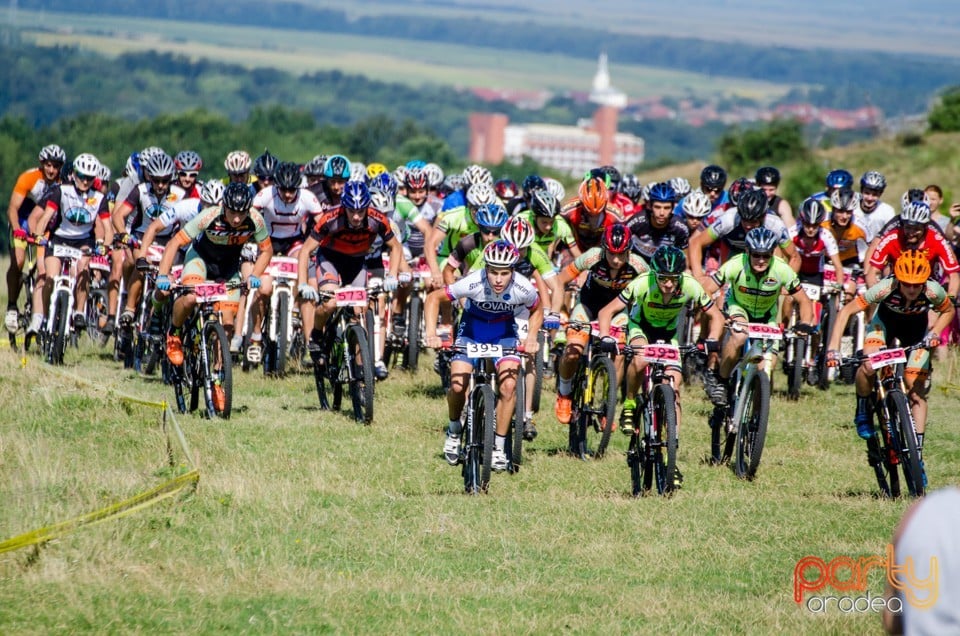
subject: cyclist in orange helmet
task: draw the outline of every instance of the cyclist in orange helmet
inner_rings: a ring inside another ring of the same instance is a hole
[[[829,342],[828,366],[836,366],[840,363],[838,349],[848,321],[857,312],[876,307],[876,313],[868,325],[863,351],[865,356],[886,347],[895,338],[899,339],[901,347],[907,347],[921,343],[926,347],[911,351],[907,361],[904,377],[922,456],[927,407],[926,396],[929,389],[930,363],[929,349],[939,345],[939,335],[954,317],[955,309],[951,299],[941,285],[930,278],[931,264],[921,251],[909,250],[900,254],[894,265],[894,275],[883,279],[855,298],[840,311]],[[873,436],[873,419],[870,410],[870,397],[876,371],[865,361],[856,372],[857,406],[855,420],[858,436],[870,440]],[[867,455],[872,466],[880,459],[871,447]],[[928,313],[932,309],[938,317],[928,330]]]

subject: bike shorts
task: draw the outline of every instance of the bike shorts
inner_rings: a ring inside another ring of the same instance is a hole
[[[9,236],[8,245],[12,245],[14,248],[22,250],[27,249],[28,244],[26,240],[13,238],[13,232],[14,228],[9,228]],[[19,222],[19,228],[29,234],[29,228],[27,219],[21,219]]]
[[[213,261],[207,261],[197,253],[192,245],[187,251],[181,277],[181,285],[194,285],[208,281],[221,281],[239,283],[241,279],[239,259],[221,262]],[[241,292],[240,287],[228,290],[228,300],[220,303],[219,306],[223,311],[235,313],[238,311]]]
[[[639,320],[635,320],[631,317],[628,324],[628,331],[627,338],[628,342],[632,344],[636,339],[643,339],[646,343],[651,344],[660,341],[669,344],[674,345],[678,344],[677,328],[663,327],[656,326],[641,317]]]
[[[298,235],[285,238],[279,238],[271,237],[271,242],[274,256],[292,256],[291,252],[297,251],[303,244],[303,237]]]
[[[897,322],[889,325],[885,324],[879,317],[879,311],[867,325],[865,330],[864,349],[870,348],[874,349],[888,347],[887,343],[897,337],[902,347],[912,346],[922,341],[926,333],[927,323],[927,313],[917,317],[907,316],[899,318]],[[931,366],[929,349],[918,349],[911,352],[907,360],[904,373],[906,377],[913,376],[924,380],[929,374]]]
[[[611,320],[611,327],[615,327],[618,334],[617,339],[620,344],[624,344],[627,338],[628,316],[626,309],[613,316]],[[573,322],[583,322],[587,323],[592,322],[596,314],[590,310],[590,308],[581,303],[577,303],[570,312],[569,320]],[[567,341],[584,347],[589,339],[588,332],[584,330],[579,330],[571,328],[567,330]]]
[[[316,274],[319,288],[325,285],[334,285],[338,287],[366,287],[368,272],[364,267],[365,259],[343,259],[336,263],[323,257],[319,250],[315,254]]]
[[[53,251],[53,247],[57,245],[66,246],[78,249],[88,248],[93,249],[96,244],[95,237],[92,235],[88,237],[80,238],[63,238],[55,235],[51,235],[48,240],[46,247],[46,252],[47,256],[52,257]]]
[[[817,286],[822,288],[824,280],[824,276],[823,272],[811,273],[801,273],[797,274],[800,282]]]
[[[498,344],[505,348],[516,348],[518,343],[516,324],[512,319],[498,322],[484,322],[462,318],[458,325],[454,344],[458,347],[465,347],[469,344]],[[467,362],[472,367],[481,359],[468,357],[465,353],[457,353],[451,360]],[[512,354],[493,359],[495,366],[499,366],[504,361],[521,363],[518,355]]]

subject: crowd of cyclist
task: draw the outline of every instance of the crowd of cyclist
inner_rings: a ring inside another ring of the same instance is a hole
[[[578,362],[593,338],[600,350],[619,357],[625,345],[678,342],[679,317],[684,310],[702,322],[700,345],[706,359],[702,379],[709,401],[720,407],[733,400],[731,376],[746,338],[736,323],[784,324],[796,305],[800,334],[816,331],[815,309],[801,283],[823,286],[825,270],[832,268],[847,300],[831,333],[823,335],[827,366],[837,366],[846,323],[858,311],[870,314],[862,352],[876,351],[897,339],[904,346],[922,343],[907,362],[905,375],[921,448],[925,432],[931,350],[946,343],[952,333],[960,272],[955,253],[956,222],[938,210],[944,196],[938,186],[908,190],[894,206],[882,200],[887,180],[877,171],[866,171],[856,185],[850,171],[832,170],[823,188],[793,207],[778,194],[780,171],[768,165],[730,182],[722,166],[705,166],[696,190],[683,178],[643,185],[636,176],[606,165],[588,172],[570,197],[560,181],[531,174],[519,184],[477,165],[449,173],[437,165],[415,160],[391,170],[379,163],[364,165],[341,155],[319,155],[304,164],[282,161],[266,151],[254,160],[242,149],[226,155],[222,177],[198,178],[205,165],[198,153],[149,147],[131,154],[118,180],[92,153],[79,154],[70,162],[62,149],[53,144],[40,150],[38,166],[20,175],[8,207],[13,253],[7,274],[8,302],[5,324],[10,333],[41,334],[50,311],[51,272],[61,271],[52,248],[59,244],[84,250],[77,271],[73,329],[85,329],[90,256],[110,254],[108,314],[99,329],[107,335],[134,323],[150,255],[157,253],[153,307],[169,302],[172,287],[212,280],[236,282],[219,315],[236,354],[255,364],[263,356],[261,323],[274,283],[267,270],[274,255],[297,259],[296,295],[307,353],[315,366],[327,364],[322,332],[336,307],[333,292],[344,287],[362,287],[374,276],[393,300],[394,329],[403,330],[403,305],[410,292],[411,272],[419,267],[430,280],[424,315],[425,347],[443,347],[438,328],[455,320],[454,343],[461,351],[470,344],[498,344],[509,350],[537,354],[541,329],[558,345],[555,416],[562,425],[571,423],[571,384]],[[459,462],[465,390],[475,359],[459,352],[451,361],[444,457],[452,464]],[[496,360],[498,399],[493,470],[507,468],[506,440],[514,406],[519,354],[509,353]],[[182,329],[197,300],[185,293],[176,297],[168,324],[152,324],[172,365],[183,364]],[[645,360],[637,356],[623,368],[627,386],[618,419],[622,432],[631,434]],[[866,361],[857,369],[855,423],[861,438],[872,435],[868,396],[874,371]],[[41,249],[31,315],[22,317],[18,308],[25,257],[30,242]],[[528,407],[521,432],[530,441],[538,434]],[[668,372],[678,396],[682,380],[679,363]],[[385,380],[389,372],[382,359],[376,359],[376,379]],[[255,291],[247,312],[240,283]],[[517,317],[528,321],[526,331],[518,332]],[[248,315],[249,340],[240,339]]]

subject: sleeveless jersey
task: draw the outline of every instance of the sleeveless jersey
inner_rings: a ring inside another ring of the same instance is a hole
[[[51,234],[62,239],[89,239],[94,235],[95,223],[98,218],[105,219],[109,218],[109,211],[106,198],[102,193],[92,188],[85,193],[78,192],[74,185],[55,185],[47,191],[45,202],[45,208],[55,210]]]
[[[252,207],[261,213],[271,238],[282,240],[301,237],[305,218],[309,215],[313,216],[321,213],[321,206],[315,195],[308,190],[301,188],[297,190],[297,195],[293,202],[289,204],[282,200],[276,186],[272,185],[261,189],[254,198]]]

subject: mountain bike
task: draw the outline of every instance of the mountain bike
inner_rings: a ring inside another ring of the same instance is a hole
[[[873,435],[867,441],[869,463],[873,467],[879,487],[884,496],[894,498],[901,496],[901,485],[898,469],[902,472],[909,496],[922,497],[925,490],[925,475],[919,452],[919,446],[914,422],[903,378],[904,368],[909,353],[924,347],[923,343],[904,348],[895,347],[883,349],[871,354],[856,356],[858,366],[868,359],[875,372],[870,413]],[[876,426],[872,426],[874,413],[877,417]]]
[[[363,313],[368,305],[367,289],[360,287],[345,287],[333,292],[319,292],[320,302],[325,302],[333,298],[337,307],[334,313],[326,322],[321,342],[322,353],[319,359],[314,361],[314,372],[315,384],[321,408],[325,410],[340,410],[345,386],[350,398],[354,417],[358,422],[369,425],[372,421],[374,405],[374,382],[373,361],[367,335],[362,323]],[[332,399],[328,399],[327,388],[329,382]]]
[[[613,429],[618,396],[617,374],[613,359],[599,349],[598,327],[596,322],[590,323],[570,321],[565,326],[579,331],[587,330],[591,336],[579,359],[578,365],[572,380],[572,413],[569,428],[569,452],[582,459],[603,458]],[[599,436],[595,450],[590,448],[590,439],[594,434]],[[611,326],[611,335],[616,336],[617,327]]]
[[[196,295],[197,303],[192,314],[183,325],[182,336],[184,359],[182,366],[170,365],[170,379],[179,411],[184,414],[188,410],[185,395],[189,392],[189,412],[197,411],[202,393],[205,416],[211,419],[215,417],[229,419],[232,407],[232,360],[229,349],[229,340],[220,321],[219,303],[229,300],[228,290],[246,287],[242,282],[207,282],[194,285],[178,285],[173,288],[174,297],[190,294]]]
[[[150,246],[145,257],[148,265],[137,267],[144,277],[140,298],[135,315],[135,319],[132,329],[132,367],[137,371],[149,376],[154,373],[159,362],[164,356],[164,340],[162,334],[158,327],[161,320],[159,314],[154,325],[154,331],[151,333],[151,323],[154,318],[153,295],[157,269],[164,252],[164,246],[155,244]]]
[[[633,496],[649,493],[654,486],[658,494],[669,495],[678,486],[679,474],[676,463],[676,458],[679,439],[678,432],[676,392],[666,371],[669,366],[681,367],[686,355],[698,354],[696,345],[677,346],[660,343],[637,346],[626,346],[636,355],[642,356],[648,363],[645,368],[633,423],[634,432],[631,436],[626,458],[630,470]]]
[[[507,355],[515,355],[521,353],[515,348],[508,348],[495,344],[470,343],[465,346],[452,346],[445,348],[452,356],[461,353],[476,360],[471,373],[467,390],[467,398],[462,414],[460,456],[465,492],[471,494],[487,492],[491,474],[491,467],[496,431],[496,384],[497,372],[492,363],[494,359]],[[505,447],[508,460],[508,472],[517,473],[522,462],[523,425],[525,388],[524,364],[522,359],[516,381],[516,403]]]
[[[384,320],[385,324],[393,326],[387,337],[383,358],[387,366],[400,366],[409,371],[416,371],[419,361],[419,356],[425,342],[425,326],[423,320],[423,309],[429,281],[431,274],[422,256],[412,263],[411,283],[412,288],[405,304],[401,322],[392,325],[393,321]]]
[[[75,333],[71,318],[71,311],[74,303],[77,280],[77,263],[90,252],[89,248],[80,249],[56,243],[51,248],[48,244],[50,255],[59,259],[61,266],[60,273],[53,276],[53,287],[50,298],[50,310],[43,333],[44,353],[47,362],[56,365],[62,365],[67,344]]]
[[[733,458],[733,466],[737,476],[744,479],[753,479],[759,466],[766,437],[771,396],[770,374],[778,344],[783,340],[783,330],[778,326],[761,323],[747,323],[729,322],[730,330],[748,334],[742,356],[733,371],[734,387],[734,403],[724,407],[715,407],[710,419],[711,435],[711,458],[714,463],[724,463]]]
[[[108,301],[108,282],[111,269],[109,257],[104,255],[93,255],[90,260],[91,278],[85,312],[87,334],[93,342],[102,347],[106,344],[109,336],[103,332],[109,312]]]
[[[842,357],[842,363],[837,374],[841,382],[845,384],[853,384],[859,362],[855,360],[862,352],[866,331],[867,318],[863,312],[858,312],[848,321],[846,333],[842,336],[840,352]],[[855,280],[857,285],[857,294],[862,292],[867,288],[862,268],[856,267],[854,268],[844,268],[846,280]],[[836,284],[836,275],[834,269],[828,265],[824,265],[824,284]],[[842,307],[845,303],[852,299],[849,294],[843,293],[838,299],[838,307]]]

